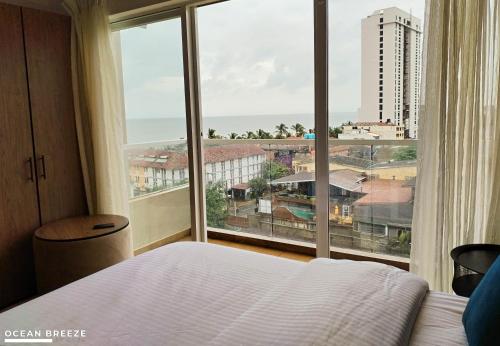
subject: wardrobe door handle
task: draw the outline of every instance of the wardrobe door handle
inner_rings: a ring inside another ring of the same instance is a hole
[[[29,173],[28,180],[34,182],[33,165],[33,159],[30,157],[27,161],[27,162],[29,166]]]
[[[45,155],[43,155],[39,158],[39,162],[40,160],[41,162],[42,173],[40,177],[44,179],[48,178],[47,177],[46,172],[45,159]]]

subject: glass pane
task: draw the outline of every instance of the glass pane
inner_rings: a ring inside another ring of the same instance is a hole
[[[411,244],[411,229],[416,165],[421,68],[422,42],[425,0],[362,0],[354,2],[346,0],[329,0],[330,50],[330,150],[330,222],[331,244],[335,249],[344,248],[408,257]]]
[[[133,245],[136,252],[142,252],[179,239],[186,239],[190,234],[190,208],[186,132],[181,29],[181,20],[178,18],[127,29],[115,33],[116,41],[121,59],[127,130],[127,143],[124,152],[128,165],[130,208],[130,220],[133,231]]]
[[[235,0],[198,8],[199,47],[203,118],[205,138],[205,160],[207,200],[207,221],[210,230],[221,232],[244,232],[247,236],[258,235],[286,241],[301,241],[312,247],[316,241],[315,212],[315,181],[314,144],[314,133],[314,67],[313,2],[308,0]]]

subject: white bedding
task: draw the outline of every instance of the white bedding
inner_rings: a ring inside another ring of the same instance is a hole
[[[467,341],[464,328],[462,322],[462,315],[468,300],[467,298],[452,295],[444,293],[430,291],[424,301],[413,331],[410,345],[417,346],[445,345],[450,346],[467,345]]]
[[[6,312],[0,315],[0,331],[4,336],[4,330],[85,329],[87,336],[82,339],[57,338],[58,343],[82,343],[94,345],[256,345],[321,345],[325,344],[348,345],[393,345],[406,344],[427,289],[426,283],[413,275],[394,268],[375,263],[325,260],[315,260],[305,263],[208,244],[194,243],[176,243],[142,255],[99,272]],[[416,336],[414,332],[411,340],[421,346],[428,336]],[[425,324],[419,316],[418,325],[425,329]],[[430,307],[425,314],[433,315]]]

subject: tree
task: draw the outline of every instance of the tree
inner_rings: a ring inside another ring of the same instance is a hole
[[[294,130],[296,138],[297,137],[302,137],[305,133],[305,128],[302,124],[298,123],[295,124],[290,127]]]
[[[271,161],[267,163],[266,163],[265,167],[263,171],[263,176],[267,179],[274,180],[286,176],[290,174],[290,170],[289,167],[279,162],[275,161]]]
[[[338,138],[338,135],[342,133],[342,128],[340,127],[334,127],[336,128],[329,127],[329,137]]]
[[[257,131],[257,138],[262,139],[272,139],[273,137],[270,133],[263,130],[264,129],[260,129],[258,130]]]
[[[248,183],[251,193],[251,197],[256,199],[257,200],[259,199],[258,198],[262,196],[267,189],[267,183],[266,179],[258,177],[258,178],[251,179]]]
[[[217,138],[216,131],[215,129],[209,128],[208,131],[208,137],[209,139],[213,139]]]
[[[206,206],[207,222],[208,226],[216,227],[220,228],[224,227],[226,218],[228,214],[227,205],[225,197],[225,191],[221,182],[218,183],[211,183],[207,185],[206,190]]]
[[[278,139],[282,139],[287,137],[289,133],[288,131],[288,127],[285,124],[281,123],[281,124],[276,126],[276,134],[277,132],[276,138]]]
[[[397,161],[416,160],[417,156],[417,150],[416,146],[408,146],[400,148],[394,152],[393,157],[394,160]]]
[[[229,139],[238,139],[239,137],[237,133],[232,132],[232,133],[229,134]]]
[[[253,131],[246,131],[246,138],[249,139],[256,139],[258,138]]]

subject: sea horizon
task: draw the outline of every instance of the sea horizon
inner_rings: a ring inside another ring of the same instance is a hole
[[[314,128],[314,118],[313,114],[305,114],[300,114],[239,115],[233,116],[229,115],[221,116],[207,116],[203,118],[203,130],[204,134],[208,132],[208,129],[214,129],[216,134],[224,137],[234,132],[240,135],[250,131],[255,132],[260,129],[275,135],[275,127],[282,123],[286,125],[292,133],[291,126],[297,123],[302,124],[306,130]],[[127,141],[129,144],[184,139],[186,138],[186,125],[184,117],[157,117],[141,118],[126,118],[127,134]],[[335,112],[330,115],[330,126],[337,127],[348,121],[356,121],[357,117],[357,112]]]

